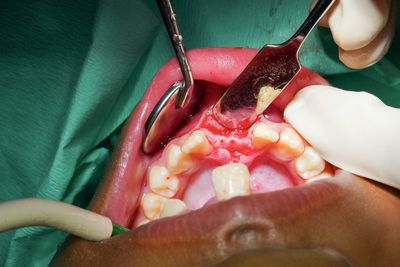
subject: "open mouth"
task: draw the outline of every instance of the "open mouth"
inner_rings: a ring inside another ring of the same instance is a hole
[[[245,196],[258,193],[264,193],[293,187],[309,181],[333,176],[332,166],[323,159],[289,124],[285,123],[281,112],[277,107],[273,106],[257,119],[253,126],[246,130],[230,130],[223,127],[215,120],[212,114],[212,107],[226,88],[210,83],[205,89],[205,96],[204,103],[199,112],[183,130],[160,152],[152,157],[146,174],[141,192],[139,207],[134,218],[133,227],[162,218],[177,215],[199,209],[209,204],[239,196]]]
[[[400,234],[389,230],[400,222],[400,202],[398,192],[349,174],[340,172],[334,177],[335,167],[324,161],[318,153],[283,118],[283,109],[298,90],[308,85],[327,83],[321,77],[304,68],[280,97],[247,131],[223,129],[213,118],[211,111],[212,105],[257,52],[253,49],[223,48],[194,50],[188,53],[195,79],[206,83],[206,96],[198,113],[175,137],[164,149],[152,156],[144,155],[141,150],[141,144],[144,122],[159,98],[172,83],[181,78],[175,60],[168,62],[156,75],[142,100],[128,121],[104,181],[93,202],[92,210],[109,216],[113,221],[134,230],[105,241],[94,243],[76,239],[70,240],[54,260],[53,265],[89,265],[95,262],[101,265],[158,266],[206,266],[220,262],[241,252],[257,248],[270,249],[330,249],[341,255],[343,261],[359,266],[380,266],[400,260],[396,249],[400,243]]]

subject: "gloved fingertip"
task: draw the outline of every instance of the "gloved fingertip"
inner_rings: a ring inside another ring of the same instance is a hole
[[[382,59],[385,55],[389,49],[394,36],[395,30],[395,9],[393,6],[390,16],[389,20],[385,28],[367,45],[361,48],[353,50],[345,50],[339,47],[339,59],[347,66],[354,69],[361,69],[372,65]]]
[[[284,111],[284,117],[286,121],[292,124],[292,126],[296,124],[300,119],[300,121],[304,118],[311,116],[318,110],[318,102],[312,102],[316,105],[309,105],[309,99],[318,94],[320,90],[324,90],[325,87],[329,88],[331,86],[321,85],[312,85],[304,88],[298,92],[292,100],[286,107]]]
[[[329,14],[328,23],[332,33],[335,43],[342,49],[347,51],[359,49],[366,46],[379,35],[379,34],[385,27],[388,21],[391,6],[390,4],[390,0],[372,1],[368,0],[357,1],[351,0],[341,0]]]
[[[395,188],[400,189],[400,181],[398,174],[398,163],[400,144],[397,140],[400,133],[400,126],[397,122],[400,117],[400,109],[387,106],[377,97],[365,92],[352,92],[328,86],[308,86],[299,91],[294,98],[288,105],[284,113],[285,120],[295,128],[309,144],[315,148],[326,161],[337,167],[357,175],[371,179]]]

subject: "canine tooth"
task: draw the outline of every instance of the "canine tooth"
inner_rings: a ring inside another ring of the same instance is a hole
[[[154,166],[150,168],[149,179],[149,185],[151,190],[155,193],[162,196],[169,198],[173,197],[177,192],[179,188],[179,178],[174,175],[170,175],[167,168],[166,168],[162,166]]]
[[[192,159],[191,156],[182,152],[181,147],[175,144],[171,144],[167,149],[167,167],[170,172],[174,174],[178,174],[183,173],[189,170],[193,167],[194,164]]]
[[[182,151],[187,154],[207,155],[211,153],[213,149],[204,132],[200,130],[194,130],[185,141],[182,146]]]
[[[215,168],[212,172],[212,180],[217,199],[222,200],[228,199],[237,196],[246,195],[250,195],[250,174],[248,170],[247,166],[241,163],[231,163]]]
[[[254,147],[257,148],[261,148],[269,144],[277,142],[279,139],[279,134],[271,127],[265,123],[261,122],[256,124],[253,130],[253,134],[252,141]]]
[[[166,198],[153,193],[146,193],[142,198],[141,204],[145,217],[150,220],[155,220],[159,218],[160,216],[161,211],[166,200],[169,200]]]
[[[186,210],[187,210],[187,206],[186,205],[182,200],[176,199],[167,199],[169,200],[165,201],[164,205],[161,211],[160,218],[168,217],[170,216],[174,216],[180,214]]]
[[[273,153],[278,159],[287,161],[295,158],[299,156],[303,153],[304,149],[304,144],[301,138],[298,133],[294,130],[290,128],[285,128],[280,134],[280,138],[276,145],[272,150]]]
[[[296,171],[302,178],[307,179],[318,175],[322,173],[325,168],[325,162],[321,157],[318,152],[313,149],[314,148],[307,146],[309,147],[306,147],[302,155],[296,159],[295,165]]]

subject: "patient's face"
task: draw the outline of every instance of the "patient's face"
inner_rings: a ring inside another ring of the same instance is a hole
[[[129,227],[132,231],[95,243],[73,238],[68,241],[53,261],[54,265],[157,266],[207,266],[218,264],[225,266],[261,266],[266,263],[282,266],[289,263],[307,266],[345,266],[349,264],[357,266],[391,266],[399,261],[400,232],[396,230],[400,222],[400,192],[339,170],[321,157],[293,127],[283,120],[282,111],[297,91],[308,85],[328,83],[305,67],[276,102],[247,130],[227,130],[215,121],[211,112],[213,104],[256,53],[254,49],[202,49],[191,51],[189,57],[197,83],[205,92],[205,98],[195,117],[158,153],[146,156],[140,149],[144,122],[161,95],[172,83],[181,78],[175,61],[168,62],[154,78],[141,102],[137,107],[126,124],[102,185],[93,202],[92,209],[108,216],[116,223]]]

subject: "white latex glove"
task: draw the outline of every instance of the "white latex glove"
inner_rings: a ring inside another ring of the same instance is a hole
[[[395,29],[396,5],[396,0],[336,0],[332,7],[322,19],[320,25],[330,28],[335,42],[339,47],[339,57],[342,62],[349,67],[358,69],[366,67],[380,60],[387,52],[394,35]],[[314,6],[317,0],[313,0],[312,6]]]
[[[318,150],[324,159],[336,166],[357,175],[372,179],[393,187],[400,189],[400,110],[386,105],[378,98],[368,93],[347,91],[328,86],[310,86],[301,90],[289,104],[284,113],[285,118],[312,146]]]

